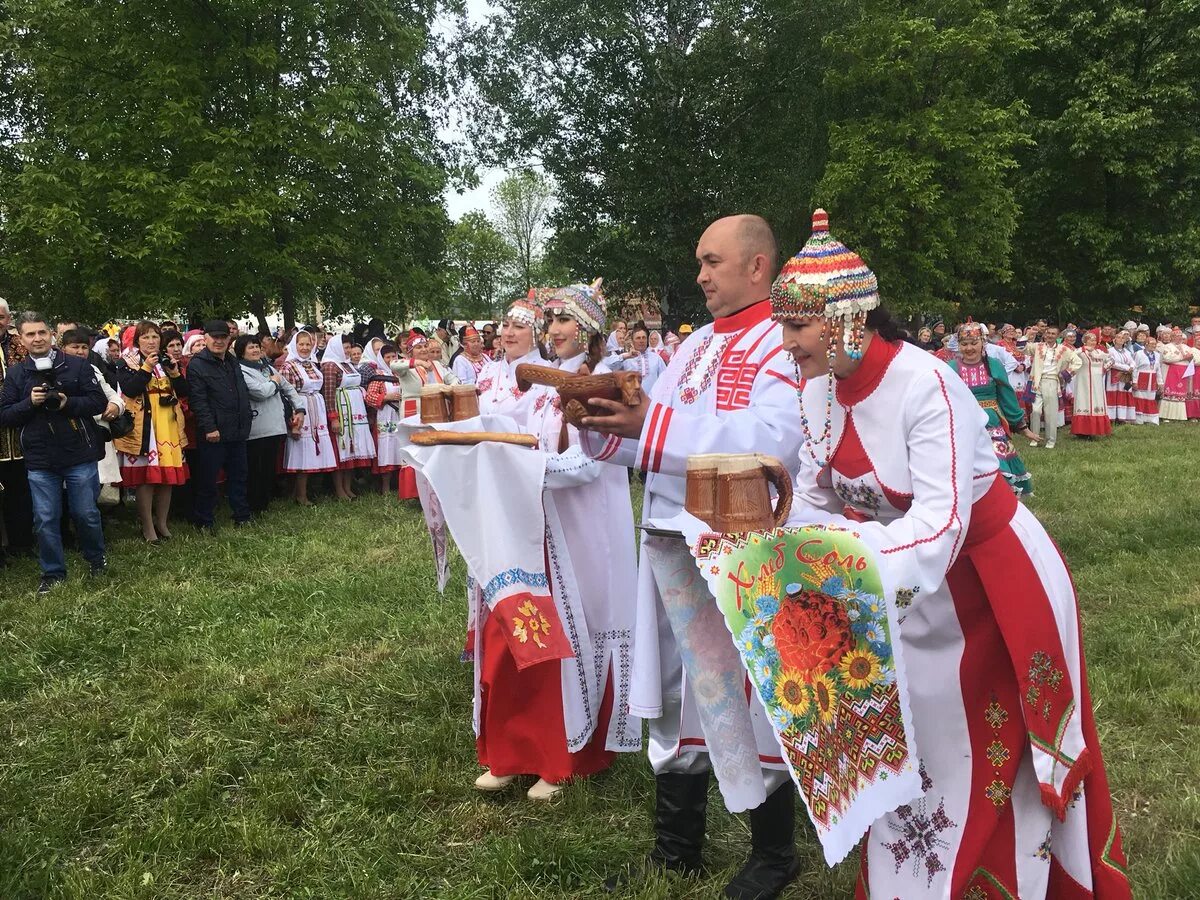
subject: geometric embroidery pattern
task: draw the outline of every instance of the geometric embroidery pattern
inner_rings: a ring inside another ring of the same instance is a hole
[[[994,780],[984,788],[985,795],[996,808],[998,813],[1010,799],[1012,791],[1011,786],[1002,781],[1000,769],[1011,759],[1011,752],[1000,739],[1000,730],[1008,720],[1009,715],[994,696],[985,711],[984,718],[994,732],[994,738],[987,748],[986,755],[994,771]]]
[[[936,810],[930,815],[927,811],[927,800],[923,797],[914,803],[901,806],[896,810],[895,817],[887,819],[889,827],[900,836],[894,842],[882,842],[883,846],[892,852],[895,864],[895,872],[899,873],[904,865],[911,860],[913,877],[917,877],[923,868],[927,881],[926,887],[931,886],[933,877],[947,868],[939,856],[939,850],[949,849],[950,845],[940,834],[957,826],[945,813],[944,798],[939,798]]]

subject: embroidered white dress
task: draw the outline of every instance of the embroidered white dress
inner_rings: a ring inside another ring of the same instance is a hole
[[[1159,399],[1161,358],[1159,352],[1140,349],[1135,353],[1134,382],[1134,400],[1137,424],[1159,424]]]
[[[328,428],[326,407],[322,393],[324,379],[318,366],[311,356],[308,360],[289,359],[285,362],[281,372],[295,387],[305,405],[305,414],[302,418],[298,439],[286,439],[284,446],[284,470],[289,473],[302,472],[306,473],[334,471],[338,466]]]
[[[605,747],[615,752],[641,750],[641,723],[629,714],[637,583],[637,561],[634,524],[628,480],[624,471],[589,458],[581,450],[578,430],[567,424],[568,446],[559,453],[564,423],[557,393],[552,388],[540,387],[528,392],[518,405],[517,414],[547,454],[544,502],[548,525],[553,533],[556,519],[566,543],[566,558],[552,545],[550,578],[557,579],[562,569],[569,567],[578,591],[586,625],[585,663],[591,662],[578,672],[573,661],[564,661],[564,678],[586,676],[592,679],[592,689],[578,698],[602,698],[610,691],[614,701]],[[557,368],[576,373],[586,360],[584,353],[570,359],[558,361]],[[601,362],[593,374],[609,371]]]
[[[1133,373],[1135,366],[1134,352],[1127,347],[1119,349],[1114,346],[1108,348],[1108,353],[1111,364],[1107,373],[1106,400],[1107,414],[1112,422],[1133,422],[1136,418],[1134,395]]]
[[[580,436],[585,452],[599,460],[646,472],[642,520],[673,518],[682,508],[685,496],[687,457],[692,454],[765,452],[777,456],[792,470],[802,433],[795,407],[795,368],[781,348],[781,328],[770,320],[770,302],[765,300],[696,330],[684,341],[650,395],[650,405],[640,439],[624,439],[584,430]],[[650,761],[656,772],[707,771],[707,743],[671,624],[667,619],[643,537],[639,563],[633,677],[630,707],[633,714],[650,720]],[[759,762],[775,776],[786,768],[756,694],[748,690],[759,749]],[[677,541],[684,565],[692,566],[685,544]]]
[[[1000,475],[983,411],[963,381],[916,347],[873,339],[857,372],[837,385],[829,440],[802,448],[791,525],[828,515],[868,536],[893,586],[910,696],[916,752],[921,760],[923,796],[876,821],[867,835],[858,898],[1129,898],[1122,851],[1091,715],[1074,589],[1058,550],[1030,511],[1016,499]],[[828,378],[810,380],[803,391],[806,411],[824,411]]]
[[[654,385],[662,373],[666,371],[667,366],[662,357],[657,351],[648,349],[628,359],[621,359],[619,355],[611,358],[610,368],[614,370],[635,371],[641,375],[642,389],[648,394],[652,392]]]

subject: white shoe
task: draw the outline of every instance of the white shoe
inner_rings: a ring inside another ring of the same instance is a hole
[[[563,785],[550,783],[540,778],[528,791],[527,794],[528,799],[535,801],[548,801],[552,799],[564,789]]]
[[[1030,448],[1036,448],[1040,446],[1040,441],[1031,440],[1029,444]]]
[[[497,792],[502,790],[510,785],[515,780],[515,776],[494,776],[489,769],[477,778],[474,783],[475,789],[486,792]]]
[[[1054,449],[1055,447],[1055,442],[1049,442],[1045,445],[1045,449],[1050,450]]]

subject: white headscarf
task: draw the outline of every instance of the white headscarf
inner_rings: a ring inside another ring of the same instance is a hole
[[[100,356],[107,361],[107,354],[109,342],[116,339],[105,336],[95,342],[92,348],[92,352]]]
[[[321,359],[322,363],[348,363],[345,346],[340,334],[330,334],[324,353]]]
[[[316,341],[316,335],[311,332],[301,329],[294,334],[288,345],[286,358],[288,361],[309,362],[316,363],[315,355]],[[302,333],[308,335],[312,343],[312,348],[308,356],[304,357],[299,354],[298,347],[298,338]]]
[[[375,367],[377,375],[391,375],[391,370],[384,362],[380,354],[373,346],[373,340],[369,340],[366,347],[364,348],[360,367],[364,364],[370,363]]]
[[[199,334],[194,334],[185,341],[182,353],[186,357],[194,354],[198,345],[202,345],[204,340],[204,333]]]

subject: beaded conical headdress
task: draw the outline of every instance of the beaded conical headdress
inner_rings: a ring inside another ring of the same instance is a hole
[[[576,284],[554,289],[543,300],[543,307],[546,313],[552,316],[565,314],[573,317],[589,335],[597,334],[604,330],[606,325],[606,301],[601,289],[602,279],[598,278],[591,284]]]
[[[510,307],[505,317],[535,330],[543,323],[543,312],[537,297],[537,291],[546,289],[530,289],[527,297],[515,300]]]
[[[813,215],[811,236],[802,249],[783,266],[771,289],[772,318],[778,322],[812,318],[823,318],[842,327],[843,345],[851,358],[858,359],[862,357],[862,338],[867,313],[880,305],[877,278],[861,258],[830,234],[828,215],[824,209],[816,209]]]

